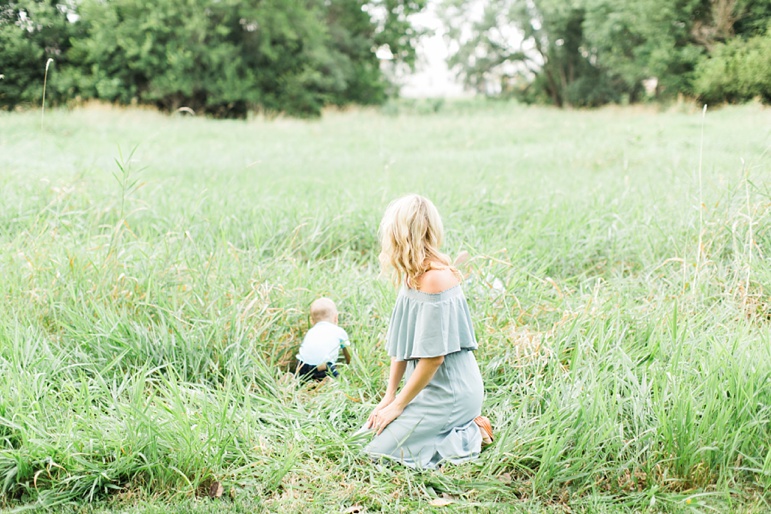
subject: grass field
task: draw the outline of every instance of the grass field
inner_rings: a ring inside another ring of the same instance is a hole
[[[284,120],[218,121],[103,108],[64,112],[31,113],[0,113],[0,508],[82,512],[428,512],[767,511],[771,502],[771,110],[752,105],[708,111],[684,108],[663,112],[632,108],[565,112],[497,103],[456,103],[434,111],[400,104],[384,113],[373,111],[329,112],[319,121]],[[471,252],[465,288],[480,343],[479,360],[486,387],[485,412],[494,424],[498,440],[474,463],[431,472],[374,466],[359,454],[354,434],[384,391],[388,364],[382,342],[396,291],[377,269],[377,225],[388,201],[410,191],[431,197],[444,216],[447,253]],[[354,340],[355,358],[339,380],[314,388],[302,387],[285,371],[306,329],[308,303],[324,294],[338,300],[342,325]]]

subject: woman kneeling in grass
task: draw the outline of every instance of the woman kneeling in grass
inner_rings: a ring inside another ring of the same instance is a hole
[[[492,430],[488,419],[480,416],[483,397],[482,377],[473,353],[477,345],[466,300],[460,285],[460,273],[451,265],[448,257],[439,251],[443,236],[443,226],[437,210],[428,199],[417,195],[410,195],[391,202],[380,225],[381,265],[394,268],[398,283],[402,284],[391,318],[387,338],[387,351],[391,358],[389,378],[385,396],[369,416],[365,427],[376,430],[376,436],[365,448],[365,452],[376,458],[390,458],[411,467],[432,468],[441,462],[459,463],[478,457],[482,445],[492,443]],[[397,395],[397,390],[404,377],[405,385]]]

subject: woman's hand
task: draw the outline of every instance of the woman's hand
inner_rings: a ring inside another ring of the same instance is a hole
[[[430,381],[444,361],[444,356],[419,359],[414,371],[399,395],[388,394],[373,411],[367,421],[366,428],[373,428],[377,430],[377,436],[395,419],[401,415],[404,409]],[[403,372],[403,367],[402,372],[398,374],[400,379]]]
[[[381,401],[375,408],[368,418],[365,427],[368,428],[373,428],[375,424],[374,422],[376,417],[378,413],[391,404],[394,400],[395,396],[393,395],[386,395]]]
[[[401,414],[404,408],[387,410],[392,407],[396,398],[396,392],[404,374],[406,369],[406,361],[398,360],[392,356],[389,372],[389,377],[388,384],[385,395],[381,401],[375,408],[369,417],[364,427],[368,429],[375,428],[378,434],[392,421]],[[384,410],[388,417],[388,421],[383,426],[383,416]]]
[[[404,409],[399,402],[392,401],[389,405],[372,414],[371,420],[368,420],[368,425],[377,430],[376,436],[381,434],[383,431],[390,423],[401,415]]]

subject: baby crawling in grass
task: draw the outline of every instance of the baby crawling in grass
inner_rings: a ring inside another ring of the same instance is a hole
[[[296,373],[304,383],[311,380],[320,381],[329,376],[338,377],[339,373],[335,366],[339,358],[340,351],[342,351],[346,364],[350,363],[351,357],[349,349],[350,345],[349,337],[345,330],[338,325],[338,312],[335,304],[331,299],[322,297],[316,300],[311,304],[310,315],[312,326],[305,336],[298,351]]]

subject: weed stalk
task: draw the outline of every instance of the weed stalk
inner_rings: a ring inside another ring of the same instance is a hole
[[[697,252],[695,268],[694,285],[695,286],[699,276],[702,256],[703,234],[703,214],[704,210],[703,195],[702,167],[703,159],[704,130],[707,108],[707,104],[704,104],[702,111],[702,116],[701,133],[699,155],[698,174],[699,196],[699,202],[698,206],[699,212],[699,230]]]
[[[45,102],[47,82],[47,76],[50,64],[53,62],[53,58],[49,58],[46,63],[45,67],[44,76],[44,80],[42,96],[41,111],[41,132],[44,128],[44,124]]]

